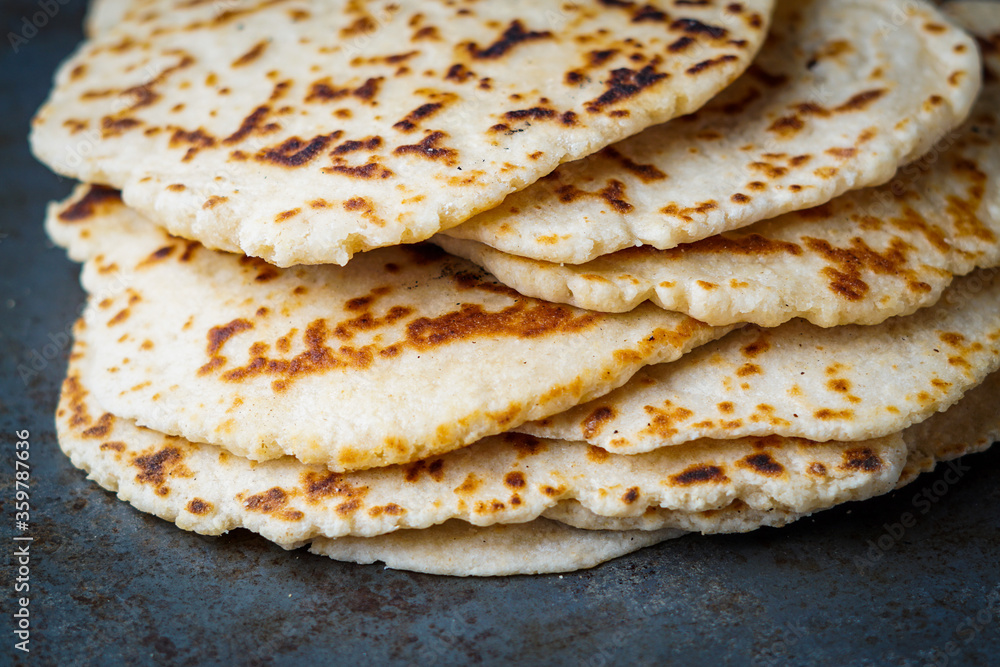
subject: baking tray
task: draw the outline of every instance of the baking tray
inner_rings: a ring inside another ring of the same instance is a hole
[[[37,0],[0,2],[4,38],[0,53],[0,296],[2,479],[4,627],[0,664],[330,664],[349,663],[400,664],[557,663],[590,665],[629,664],[996,664],[1000,649],[1000,450],[967,457],[948,476],[941,471],[887,497],[834,509],[779,530],[764,529],[748,535],[681,538],[576,574],[491,579],[444,578],[334,562],[302,551],[287,552],[242,529],[218,538],[195,535],[138,512],[88,481],[57,450],[52,416],[68,353],[64,335],[84,303],[76,266],[46,240],[41,227],[45,202],[68,195],[73,183],[57,177],[30,158],[25,139],[31,114],[43,100],[55,67],[79,42],[84,2],[71,0],[50,18],[15,53],[7,34],[20,34],[43,8]],[[30,655],[15,650],[11,615],[21,594],[14,592],[14,433],[30,430],[31,474]],[[915,516],[915,526],[896,526],[907,511]],[[913,502],[920,493],[934,502]]]

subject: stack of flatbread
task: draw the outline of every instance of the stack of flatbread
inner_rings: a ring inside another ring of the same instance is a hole
[[[941,10],[914,0],[440,2],[98,0],[87,21],[88,39],[57,73],[54,90],[34,121],[32,145],[39,160],[83,184],[48,210],[47,233],[78,262],[87,294],[56,418],[61,448],[96,482],[138,508],[205,535],[245,527],[286,548],[303,546],[335,559],[452,575],[539,573],[581,569],[687,532],[726,533],[782,525],[834,505],[887,493],[949,458],[988,447],[1000,431],[1000,149],[1000,4],[962,1]]]

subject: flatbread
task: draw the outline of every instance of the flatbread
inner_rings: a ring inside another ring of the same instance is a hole
[[[369,538],[348,537],[335,539],[317,538],[309,545],[310,552],[340,561],[365,564],[381,561],[387,568],[450,576],[502,576],[569,572],[588,568],[657,543],[684,535],[682,531],[667,529],[656,531],[586,531],[543,518],[525,524],[499,524],[487,527],[479,527],[455,520],[423,530],[405,530]]]
[[[972,390],[955,406],[905,430],[902,434],[908,448],[907,460],[894,488],[899,489],[913,482],[919,474],[933,471],[938,463],[986,450],[1000,438],[1000,413],[997,404],[1000,393],[1000,373],[993,373],[979,386]],[[705,534],[747,532],[761,526],[782,526],[805,515],[776,510],[764,511],[753,509],[738,501],[723,510],[698,513],[685,513],[650,506],[640,517],[604,517],[591,512],[575,501],[565,501],[545,511],[542,516],[582,529],[603,531],[614,530],[632,531],[643,530],[655,531],[680,528]],[[955,467],[956,474],[962,476],[962,468]]]
[[[994,1],[978,0],[953,0],[943,7],[943,11],[955,22],[977,36],[982,55],[984,60],[990,61],[994,75],[1000,71],[1000,10]]]
[[[121,189],[126,202],[172,233],[281,265],[347,262],[354,252],[418,241],[490,207],[567,161],[580,158],[647,127],[695,110],[744,71],[764,39],[773,0],[682,4],[587,1],[513,0],[458,6],[448,1],[258,0],[234,7],[184,0],[161,0],[128,7],[113,29],[95,34],[60,68],[52,94],[35,119],[30,143],[37,157],[60,174]]]
[[[848,193],[820,207],[785,215],[744,228],[664,251],[647,246],[620,251],[577,266],[553,264],[503,253],[477,242],[438,236],[434,240],[448,251],[476,262],[519,292],[540,298],[607,312],[625,312],[648,300],[668,310],[683,312],[715,326],[742,321],[773,327],[797,316],[824,327],[852,324],[876,324],[892,316],[904,315],[934,303],[954,276],[1000,263],[1000,87],[1000,63],[986,82],[967,124],[940,141],[930,153],[901,169],[893,181],[885,186]]]
[[[754,509],[804,513],[886,492],[897,481],[906,458],[906,448],[899,434],[859,443],[819,443],[777,437],[698,442],[635,456],[612,455],[588,445],[512,434],[491,437],[459,450],[409,464],[341,474],[288,457],[257,463],[229,454],[217,446],[195,443],[137,426],[133,421],[107,412],[83,374],[92,348],[79,340],[74,348],[56,419],[60,445],[76,466],[88,472],[90,478],[141,510],[174,522],[183,529],[216,535],[243,526],[285,547],[294,548],[316,537],[373,536],[404,529],[423,529],[455,518],[477,525],[529,522],[560,502],[575,500],[591,512],[607,516],[640,516],[650,505],[686,512],[728,509],[737,500]]]
[[[749,532],[762,527],[782,527],[812,513],[798,513],[778,508],[762,509],[752,508],[738,500],[723,508],[698,512],[688,512],[650,506],[639,516],[610,517],[597,514],[587,509],[578,502],[572,500],[560,503],[545,511],[542,517],[582,530],[605,531],[650,531],[654,532],[671,529],[708,534],[724,534]]]
[[[909,447],[909,456],[896,488],[909,484],[919,473],[932,471],[937,463],[986,449],[1000,437],[1000,413],[997,409],[997,398],[1000,394],[1000,374],[994,373],[952,408],[908,429],[903,433]],[[637,529],[664,530],[663,526],[678,526],[679,512],[651,507],[640,517],[603,517],[593,514],[574,501],[565,501],[546,511],[543,515],[589,529],[602,529],[601,536],[615,535],[606,531],[630,529],[629,536]],[[701,520],[700,532],[741,532],[763,525],[782,526],[799,516],[776,511],[764,512],[744,506],[732,508],[729,512],[708,512],[683,515],[687,519]],[[1000,18],[995,3],[979,2],[951,3],[947,11],[964,19],[964,25],[981,25],[986,33],[997,33],[993,53],[1000,51]],[[407,553],[408,545],[400,540],[383,549],[373,540],[364,542],[364,563],[382,559],[390,567],[426,567],[424,562],[401,562],[400,553]],[[342,559],[357,560],[362,554],[353,551],[356,547],[337,540],[324,540],[327,554]],[[489,555],[476,550],[479,543],[456,543],[463,553],[474,553],[474,562],[489,561]],[[497,544],[490,541],[488,552],[504,554],[505,541]],[[414,541],[417,535],[407,530],[389,536]],[[434,541],[439,548],[435,558],[448,553],[447,547]],[[546,560],[557,559],[568,547],[546,556]],[[523,549],[526,557],[536,553],[530,549]],[[464,531],[491,530],[465,527]],[[576,549],[582,544],[574,539]],[[425,561],[437,562],[429,557]]]
[[[260,261],[211,250],[170,236],[124,206],[113,191],[83,188],[69,201],[49,208],[49,233],[77,259],[86,259],[82,281],[90,296],[86,337],[93,358],[83,375],[108,410],[157,430],[220,445],[239,455],[262,461],[286,454],[339,471],[406,462],[460,447],[531,419],[547,416],[621,386],[642,365],[670,360],[727,332],[651,306],[625,315],[598,314],[526,298],[502,286],[470,264],[430,246],[387,248],[360,256],[347,267],[322,266],[279,269]]]
[[[813,0],[779,3],[768,40],[750,70],[698,113],[652,128],[584,160],[564,165],[539,183],[507,198],[502,205],[446,232],[450,236],[477,241],[507,253],[550,262],[580,264],[621,249],[643,244],[666,249],[789,212],[819,205],[846,191],[887,182],[899,167],[923,154],[965,118],[980,86],[980,64],[974,41],[930,6],[911,0],[865,1]]]
[[[953,405],[968,391],[1000,367],[1000,270],[982,270],[957,280],[936,306],[873,326],[849,326],[825,329],[797,320],[772,330],[748,327],[697,350],[677,362],[642,369],[625,386],[605,396],[539,422],[520,425],[517,430],[543,437],[585,441],[615,453],[632,454],[707,437],[723,439],[774,434],[818,440],[860,440],[897,432]]]
[[[830,505],[897,489],[937,461],[987,448],[1000,432],[1000,413],[996,409],[1000,375],[995,373],[951,409],[897,434],[869,441],[816,443],[777,436],[719,441],[703,440],[634,456],[619,456],[588,445],[511,434],[491,437],[469,447],[409,464],[342,475],[286,457],[257,464],[211,445],[198,444],[144,428],[111,413],[88,391],[84,370],[91,365],[88,343],[76,342],[57,417],[60,444],[76,466],[138,508],[175,522],[183,528],[213,534],[244,525],[289,548],[311,541],[313,552],[352,562],[385,561],[388,566],[433,573],[477,576],[566,571],[586,567],[688,531],[730,532],[786,523]],[[94,325],[103,301],[127,295],[116,326],[131,320],[142,298],[134,288],[136,277],[179,254],[185,265],[207,250],[160,235],[174,247],[152,244],[135,267],[115,260],[131,257],[139,239],[151,241],[145,221],[124,212],[114,192],[98,189],[79,191],[71,206],[52,207],[49,231],[79,259],[91,258],[83,282],[99,290],[86,314]],[[951,354],[976,377],[997,353],[990,346],[940,330],[957,319],[980,327],[996,304],[976,305],[975,300],[992,289],[993,275],[983,273],[958,281],[938,310],[948,311],[934,321],[942,343],[961,351]],[[757,330],[749,331],[740,354],[761,361],[768,352]],[[276,281],[263,264],[243,259],[252,270],[231,285]],[[586,524],[587,531],[546,520],[539,515]],[[984,311],[983,318],[962,319],[973,311]],[[921,335],[899,329],[897,339]],[[163,311],[161,325],[169,326],[171,313]],[[453,271],[443,271],[438,280],[454,279]],[[417,252],[422,259],[441,259],[432,253]],[[80,322],[78,336],[92,328]],[[301,280],[304,269],[288,273]],[[495,286],[489,293],[510,294]]]
[[[132,8],[132,11],[140,11],[156,0],[90,0],[87,6],[87,10],[84,21],[84,33],[87,38],[93,38],[111,30],[121,22],[127,12]]]
[[[1000,373],[993,373],[979,386],[972,390],[959,402],[951,408],[909,428],[904,434],[910,453],[896,488],[901,488],[910,483],[920,474],[933,471],[938,463],[952,460],[970,454],[984,451],[1000,439]]]
[[[257,464],[228,454],[215,446],[194,444],[146,429],[104,412],[80,381],[79,369],[88,350],[79,342],[75,345],[57,416],[59,444],[76,466],[88,472],[89,477],[135,507],[202,534],[219,534],[241,525],[289,549],[311,540],[315,551],[339,559],[360,562],[385,561],[389,566],[443,574],[476,575],[563,571],[592,565],[689,530],[705,532],[741,532],[762,525],[781,525],[826,506],[888,492],[908,469],[907,450],[913,443],[944,458],[973,448],[962,444],[967,433],[981,449],[998,432],[997,377],[950,411],[894,437],[868,443],[841,443],[838,461],[836,447],[771,438],[748,444],[749,454],[734,464],[723,461],[738,443],[712,442],[661,450],[673,454],[687,449],[687,461],[674,461],[675,466],[701,460],[670,476],[669,457],[600,455],[582,445],[512,436],[498,437],[430,461],[338,476],[287,458]],[[535,521],[539,513],[591,525],[634,526],[660,532],[584,535]],[[799,497],[794,508],[767,502],[767,493],[786,485],[781,494]],[[945,433],[949,444],[938,446],[927,435]],[[658,486],[641,479],[666,474]],[[450,520],[456,518],[478,525],[475,529]],[[374,539],[324,539],[349,535]],[[611,513],[610,519],[597,516],[595,510]],[[497,527],[501,521],[515,522],[517,526]],[[802,483],[808,476],[816,481],[811,487]],[[718,493],[719,486],[735,493]]]

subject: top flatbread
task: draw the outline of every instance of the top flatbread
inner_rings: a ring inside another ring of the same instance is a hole
[[[620,386],[642,365],[670,360],[728,331],[649,306],[620,316],[595,313],[523,297],[464,262],[429,246],[405,246],[364,253],[345,267],[317,266],[278,269],[260,260],[210,250],[170,236],[121,203],[114,191],[81,188],[69,203],[49,207],[48,233],[77,259],[86,260],[82,281],[91,296],[86,335],[93,356],[83,373],[103,404],[116,414],[164,432],[218,445],[258,461],[288,454],[338,470],[384,466],[454,449],[529,420],[544,417]]]
[[[458,6],[449,2],[266,0],[229,7],[217,3],[162,0],[100,15],[122,15],[116,26],[89,39],[58,73],[54,91],[35,119],[31,142],[37,157],[60,173],[121,189],[126,202],[175,234],[286,266],[299,263],[344,263],[357,251],[424,239],[493,206],[566,161],[579,158],[650,126],[696,109],[745,70],[766,33],[773,0],[701,3],[566,2],[515,0]]]
[[[577,264],[639,243],[666,249],[791,211],[819,205],[848,190],[886,182],[898,167],[923,153],[965,117],[979,87],[980,65],[973,40],[930,7],[910,0],[872,2],[813,0],[779,4],[768,40],[749,72],[696,114],[652,128],[584,160],[562,166],[550,176],[447,233],[452,236],[478,241],[508,253],[547,261]]]

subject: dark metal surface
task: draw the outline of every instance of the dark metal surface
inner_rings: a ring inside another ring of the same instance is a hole
[[[78,41],[83,2],[72,0],[52,18],[14,52],[8,33],[22,34],[46,3],[2,0],[0,7],[4,37],[0,52],[0,305],[2,384],[0,431],[3,582],[0,664],[166,664],[447,663],[663,664],[997,664],[1000,648],[1000,451],[969,457],[947,477],[940,471],[889,497],[829,511],[780,530],[765,529],[751,535],[704,538],[691,535],[578,574],[481,580],[440,578],[337,563],[300,551],[286,552],[243,530],[218,538],[200,537],[138,512],[84,479],[57,450],[52,416],[68,350],[64,334],[82,305],[77,268],[45,240],[41,225],[46,201],[67,194],[71,186],[30,159],[25,139],[29,117],[45,95],[53,70]],[[30,655],[15,650],[11,619],[21,593],[14,593],[14,432],[30,429],[31,465]],[[909,528],[900,523],[907,512],[915,519]]]

